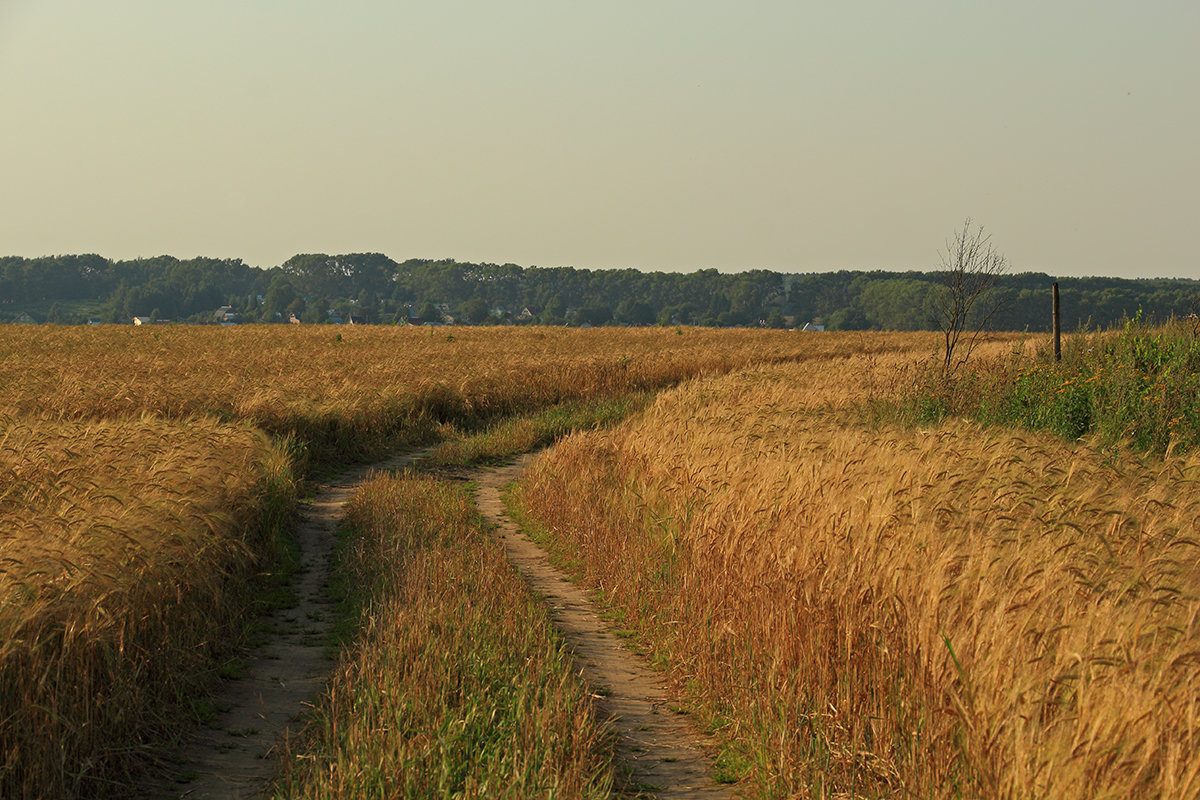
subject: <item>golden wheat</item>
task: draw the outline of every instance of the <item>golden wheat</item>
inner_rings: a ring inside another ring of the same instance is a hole
[[[135,763],[137,735],[169,705],[164,700],[194,684],[206,669],[210,646],[237,607],[226,595],[241,592],[237,575],[263,553],[261,514],[270,482],[287,472],[284,455],[248,426],[219,425],[211,420],[54,421],[0,417],[0,569],[0,739],[5,743],[0,795],[70,795],[103,792],[115,769]]]
[[[276,430],[313,417],[348,424],[362,411],[375,415],[437,409],[439,400],[473,412],[541,407],[553,402],[633,389],[655,388],[696,374],[721,372],[753,363],[845,356],[865,347],[887,352],[911,347],[911,339],[841,335],[815,337],[786,331],[687,329],[426,328],[245,326],[232,328],[174,327],[144,331],[127,327],[32,329],[0,328],[5,357],[0,363],[0,408],[31,415],[62,417],[109,417],[152,412],[169,417],[209,412],[251,420]]]
[[[863,427],[847,409],[903,366],[903,360],[885,355],[750,370],[665,392],[645,414],[618,430],[571,436],[537,464],[525,492],[529,505],[582,552],[592,581],[644,623],[672,664],[676,680],[693,686],[729,727],[764,790],[787,793],[1010,797],[1194,797],[1200,794],[1200,601],[1200,554],[1194,528],[1200,515],[1200,462],[1173,460],[1160,466],[1114,462],[1083,445],[954,422],[930,431]]]
[[[679,329],[413,329],[252,326],[236,328],[0,328],[0,617],[0,741],[5,742],[0,794],[103,794],[114,770],[137,763],[142,743],[193,674],[209,669],[212,643],[228,638],[220,629],[237,611],[246,569],[267,545],[242,535],[277,504],[264,495],[282,490],[301,450],[320,460],[378,450],[387,443],[421,436],[443,421],[474,423],[495,415],[660,388],[697,375],[720,373],[751,364],[843,358],[857,351],[887,353],[912,347],[910,340],[848,336],[813,337],[786,332]],[[296,441],[295,452],[270,444],[261,432]]]

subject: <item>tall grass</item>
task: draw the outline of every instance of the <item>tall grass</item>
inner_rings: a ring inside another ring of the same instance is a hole
[[[595,718],[590,699],[546,617],[506,559],[501,544],[484,530],[468,489],[424,477],[379,476],[358,490],[348,509],[349,537],[344,544],[338,573],[357,623],[355,634],[308,729],[307,739],[294,750],[276,787],[275,797],[336,798],[355,797],[608,798],[612,781],[610,747]]]
[[[1068,439],[1094,438],[1100,447],[1161,455],[1170,451],[1194,451],[1200,443],[1200,338],[1192,325],[1184,320],[1151,329],[1135,318],[1119,329],[1102,333],[1082,334],[1067,338],[1061,363],[1053,363],[1049,347],[1023,347],[970,364],[958,374],[947,376],[927,370],[914,385],[899,410],[917,422],[934,422],[952,415],[967,416],[988,424],[1016,425],[1031,430],[1048,430]]]
[[[187,698],[211,676],[221,640],[249,600],[248,577],[276,549],[295,490],[287,453],[246,426],[220,425],[205,419],[172,422],[150,418],[128,421],[50,422],[0,416],[0,599],[0,740],[3,744],[0,797],[111,796],[130,780],[154,740],[168,737]]]
[[[952,421],[931,430],[857,424],[853,406],[863,398],[867,359],[773,367],[697,382],[662,394],[649,410],[616,429],[569,436],[535,464],[523,493],[526,505],[582,563],[584,575],[653,642],[654,654],[727,737],[729,761],[742,764],[763,797],[1196,797],[1200,792],[1200,552],[1194,530],[1200,515],[1200,460],[1175,458],[1157,466],[1118,463],[1087,447],[1067,448],[1056,438]],[[899,369],[884,357],[873,368]]]

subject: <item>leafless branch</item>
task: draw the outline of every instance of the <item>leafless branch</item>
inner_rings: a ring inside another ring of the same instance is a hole
[[[997,281],[1007,270],[1007,259],[995,250],[982,226],[975,226],[968,217],[962,227],[946,244],[941,256],[941,268],[944,274],[944,284],[932,296],[932,310],[934,321],[944,338],[944,369],[949,372],[966,361],[977,343],[979,335],[1001,307],[1002,298],[996,290]],[[958,361],[954,360],[956,352],[963,355]]]

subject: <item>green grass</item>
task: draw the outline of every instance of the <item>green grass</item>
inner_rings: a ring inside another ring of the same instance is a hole
[[[721,750],[713,762],[713,778],[715,782],[722,784],[734,784],[742,780],[750,773],[753,766],[753,760],[746,751],[746,748],[731,743]]]
[[[1135,319],[1116,331],[1071,336],[1064,344],[1062,362],[1054,363],[1048,346],[1031,355],[1023,346],[1001,359],[973,364],[948,377],[931,368],[920,377],[895,413],[916,423],[936,423],[948,416],[965,416],[987,424],[1006,425],[1052,432],[1070,440],[1089,439],[1112,452],[1128,451],[1160,455],[1196,450],[1200,445],[1200,333],[1189,322],[1179,321],[1157,328],[1148,328]]]
[[[413,797],[610,797],[613,783],[611,741],[595,717],[591,702],[546,614],[506,560],[501,544],[488,533],[466,487],[411,474],[376,478],[362,488],[351,503],[338,568],[344,590],[344,609],[352,635],[325,698],[315,713],[302,744],[292,752],[273,792],[276,798]]]

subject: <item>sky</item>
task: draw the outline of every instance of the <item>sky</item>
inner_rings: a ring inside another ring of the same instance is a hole
[[[946,242],[969,218],[983,226],[1014,272],[1039,271],[1063,276],[1200,277],[1200,3],[997,0],[824,2],[747,0],[475,1],[317,0],[0,0],[0,255],[95,253],[111,258],[212,256],[271,268],[297,253],[383,252],[394,258],[453,258],[460,261],[675,271],[768,269],[792,273],[851,269],[935,269]]]

